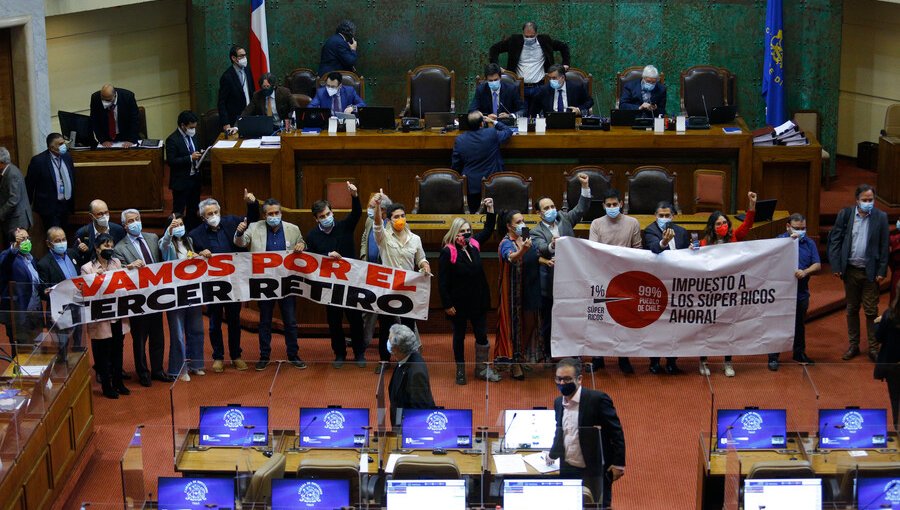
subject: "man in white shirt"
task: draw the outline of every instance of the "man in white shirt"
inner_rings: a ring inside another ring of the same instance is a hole
[[[563,68],[568,69],[570,62],[569,46],[564,42],[556,40],[545,34],[538,34],[536,22],[530,21],[523,24],[522,33],[512,35],[491,46],[489,53],[489,63],[499,63],[499,53],[507,53],[507,62],[506,69],[514,72],[523,79],[525,87],[525,99],[527,111],[530,111],[532,99],[538,94],[543,83],[544,75],[554,63],[554,51],[560,51]]]

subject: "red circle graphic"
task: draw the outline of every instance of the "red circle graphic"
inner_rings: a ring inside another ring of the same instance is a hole
[[[606,295],[607,302],[606,306],[612,319],[622,326],[637,329],[646,327],[658,320],[666,308],[668,300],[668,292],[660,279],[649,273],[638,271],[630,271],[618,275],[610,281]]]

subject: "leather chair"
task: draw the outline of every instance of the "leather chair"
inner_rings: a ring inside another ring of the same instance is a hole
[[[658,202],[667,201],[673,204],[676,210],[680,210],[677,200],[676,183],[676,176],[674,172],[670,174],[665,168],[657,166],[643,166],[638,168],[633,172],[626,172],[628,187],[625,195],[624,208],[624,213],[633,215],[640,214],[654,215]]]
[[[146,112],[144,106],[139,106],[138,109],[139,133],[138,132],[139,139],[148,139],[147,126]]]
[[[359,503],[363,499],[368,499],[365,495],[360,495],[360,475],[358,462],[344,460],[322,459],[305,459],[301,461],[296,473],[297,478],[324,479],[344,479],[350,481],[350,496],[351,504]]]
[[[707,110],[711,110],[713,107],[731,104],[728,100],[728,85],[731,74],[727,69],[708,65],[699,65],[690,68],[682,72],[680,86],[681,98],[681,111],[686,112],[688,116],[707,116]],[[703,96],[705,98],[706,108],[704,108]]]
[[[593,78],[591,74],[577,68],[571,67],[565,72],[566,79],[565,83],[584,87],[587,91],[589,97],[593,98]],[[544,79],[544,84],[549,83],[549,75],[545,74]],[[592,114],[593,107],[591,108],[588,114]]]
[[[355,72],[339,70],[341,71],[335,71],[341,73],[342,77],[342,85],[347,85],[353,87],[361,98],[365,100],[364,86],[365,88],[364,77],[357,75]],[[324,87],[326,82],[327,76],[322,76],[318,78],[318,87]]]
[[[409,480],[430,479],[437,480],[460,479],[461,475],[458,467],[454,459],[449,457],[437,457],[409,456],[398,459],[394,467],[392,475],[392,479],[397,480]]]
[[[402,116],[422,118],[427,112],[455,112],[455,72],[439,65],[430,64],[419,66],[407,72],[407,100]]]
[[[220,133],[219,114],[218,109],[211,109],[200,116],[200,121],[198,124],[198,133],[197,140],[202,148],[209,147],[214,144]]]
[[[331,205],[331,210],[340,209],[352,209],[352,197],[346,186],[347,181],[355,185],[357,179],[350,177],[334,177],[326,179],[324,193],[326,199]]]
[[[747,479],[783,479],[806,478],[815,478],[817,474],[813,470],[809,461],[801,460],[796,461],[790,460],[777,460],[773,461],[763,461],[752,463]]]
[[[882,136],[891,136],[896,137],[900,136],[900,103],[895,103],[890,105],[889,105],[886,111],[884,124],[884,128],[881,132]]]
[[[524,214],[528,213],[532,210],[531,193],[533,179],[517,172],[499,172],[482,179],[482,198],[493,198],[495,211],[510,210],[517,210]]]
[[[611,189],[612,173],[600,167],[589,165],[585,165],[576,167],[564,173],[566,184],[565,190],[563,194],[562,207],[563,211],[568,211],[577,206],[581,193],[581,184],[577,177],[578,173],[586,173],[589,177],[589,186],[591,190],[592,201],[598,200],[602,201],[606,193]],[[582,222],[589,222],[597,218],[590,211],[586,211],[582,218]]]
[[[270,502],[272,490],[271,488],[273,479],[280,479],[284,477],[286,461],[284,454],[278,453],[273,453],[272,457],[262,466],[254,472],[247,489],[242,500],[244,505],[253,504],[260,504],[264,505]]]
[[[316,90],[317,75],[314,70],[307,68],[296,68],[285,77],[285,86],[291,90],[292,94],[304,94],[310,97],[314,97]]]
[[[504,69],[501,73],[501,82],[514,86],[519,90],[520,99],[524,100],[524,79],[520,77],[515,73]],[[476,78],[476,88],[484,79],[482,76],[478,75]]]
[[[614,99],[617,110],[619,107],[619,100],[621,97],[622,89],[626,83],[637,80],[641,80],[644,66],[632,66],[626,68],[620,72],[617,72],[615,86],[615,97]],[[664,83],[665,74],[660,72],[659,75],[659,83]]]
[[[413,214],[464,214],[468,212],[467,195],[467,178],[451,169],[443,168],[429,169],[421,177],[416,175],[417,189]]]
[[[308,107],[311,102],[312,98],[305,94],[292,94],[293,97],[296,103],[298,108],[304,108]]]
[[[694,171],[694,212],[724,210],[725,206],[725,190],[726,174],[724,171],[704,169],[698,169]]]

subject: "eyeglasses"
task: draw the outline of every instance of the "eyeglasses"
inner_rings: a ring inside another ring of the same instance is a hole
[[[575,381],[575,377],[555,377],[554,379],[556,383],[561,384],[567,384]]]

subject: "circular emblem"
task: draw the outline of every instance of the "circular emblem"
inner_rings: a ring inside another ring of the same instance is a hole
[[[668,292],[662,282],[655,276],[649,273],[638,271],[630,271],[618,275],[610,281],[605,297],[606,305],[610,315],[615,322],[626,327],[636,329],[643,328],[653,323],[660,318],[666,307],[668,300]]]
[[[855,411],[852,411],[847,413],[843,416],[842,421],[845,430],[851,433],[854,433],[858,431],[862,428],[864,420],[861,414]]]
[[[884,486],[883,493],[885,494],[885,498],[893,504],[895,505],[900,503],[900,484],[895,480],[891,480]]]
[[[336,410],[332,410],[325,414],[323,419],[324,423],[324,427],[331,432],[334,433],[344,428],[345,417],[341,412]]]
[[[206,501],[209,490],[204,482],[197,480],[192,480],[185,486],[184,491],[186,500],[196,504]]]
[[[744,430],[750,432],[755,432],[761,429],[763,422],[762,417],[758,413],[754,412],[749,412],[741,419],[741,423]]]
[[[302,484],[298,490],[299,501],[309,505],[320,503],[322,498],[323,491],[317,483],[313,482],[307,482]]]
[[[436,432],[440,432],[446,430],[448,421],[448,419],[444,413],[437,411],[430,414],[426,420],[427,426],[429,431]]]
[[[235,430],[239,428],[243,427],[244,415],[240,410],[236,409],[230,409],[224,413],[223,418],[224,426],[230,429]]]

